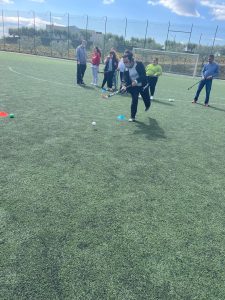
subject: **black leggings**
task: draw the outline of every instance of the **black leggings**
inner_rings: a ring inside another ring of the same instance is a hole
[[[143,87],[141,87],[135,86],[137,87],[132,87],[128,89],[128,91],[131,95],[132,96],[131,107],[131,118],[135,119],[136,114],[138,105],[138,97],[140,93],[141,95],[145,105],[145,108],[149,108],[151,104],[151,102],[149,94],[149,90],[147,87],[143,92]]]
[[[102,84],[102,89],[107,81],[107,86],[108,88],[112,88],[112,82],[114,73],[113,71],[109,71],[104,73],[104,78]]]
[[[157,76],[147,76],[148,80],[149,88],[150,88],[150,92],[151,96],[154,96],[156,84],[157,84],[158,78]]]

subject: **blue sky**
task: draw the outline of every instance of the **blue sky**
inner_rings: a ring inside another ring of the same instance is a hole
[[[51,0],[0,0],[0,5],[1,9],[12,10],[19,10],[52,11],[58,13],[65,13],[69,12],[74,15],[85,14],[96,16],[103,16],[116,17],[120,18],[125,16],[128,18],[142,20],[143,18],[155,21],[163,20],[167,21],[172,20],[175,22],[198,22],[202,23],[206,20],[212,22],[225,22],[225,1],[217,0],[213,1],[203,0],[184,0],[186,1],[178,0],[67,0],[63,1]]]
[[[66,0],[62,1],[54,0],[0,0],[0,9],[7,11],[34,11],[37,13],[46,13],[50,11],[55,15],[57,21],[57,15],[64,15],[69,12],[71,16],[79,15],[84,17],[80,18],[84,24],[85,15],[100,17],[107,16],[109,21],[108,25],[109,31],[112,27],[120,35],[124,33],[124,23],[125,17],[130,20],[139,20],[139,23],[130,21],[128,28],[128,36],[132,35],[133,30],[141,31],[142,37],[147,19],[151,22],[168,24],[169,20],[173,24],[185,24],[184,31],[189,31],[193,22],[196,33],[196,42],[204,27],[211,28],[210,40],[214,34],[216,26],[219,25],[218,40],[225,40],[225,0],[217,0],[213,1],[205,0],[188,0],[184,1],[180,0]],[[170,39],[185,39],[187,36],[177,33],[171,34]],[[95,22],[90,16],[89,27],[95,26],[98,31],[98,22]],[[159,32],[159,27],[152,26],[150,30]],[[40,16],[37,25],[43,21]],[[113,21],[115,18],[120,20],[120,22]],[[61,24],[59,17],[58,24]],[[102,30],[102,23],[99,30]]]

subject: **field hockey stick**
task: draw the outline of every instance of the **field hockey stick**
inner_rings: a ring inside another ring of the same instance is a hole
[[[147,84],[143,87],[143,91],[144,91],[151,85],[149,83]]]
[[[202,80],[203,79],[200,80],[191,86],[190,87],[189,86],[187,90],[189,90],[195,86],[195,85],[199,84]]]
[[[107,99],[121,93],[122,94],[127,90],[123,91],[121,89],[117,91],[107,95],[104,95],[103,93],[102,98]],[[126,89],[130,87],[132,87],[132,85],[130,85],[126,87]]]
[[[105,74],[109,72],[110,71],[98,71],[98,73]]]

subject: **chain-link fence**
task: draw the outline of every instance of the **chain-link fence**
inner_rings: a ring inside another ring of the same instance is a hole
[[[206,26],[198,26],[194,24],[173,24],[172,22],[164,23],[154,23],[147,20],[143,21],[131,20],[126,18],[122,19],[116,19],[105,17],[78,16],[69,14],[58,14],[50,12],[40,13],[32,11],[2,11],[0,19],[0,50],[20,52],[62,58],[71,59],[75,59],[75,49],[80,43],[82,39],[87,40],[87,49],[90,53],[95,45],[102,49],[102,59],[113,47],[120,55],[127,49],[140,48],[198,54],[200,55],[199,64],[199,70],[209,53],[214,53],[221,67],[220,77],[225,79],[225,31],[223,27],[216,26],[212,27]]]

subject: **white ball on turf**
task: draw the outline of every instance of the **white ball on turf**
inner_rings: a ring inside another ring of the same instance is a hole
[[[92,126],[96,126],[96,122],[94,120],[92,123]]]

